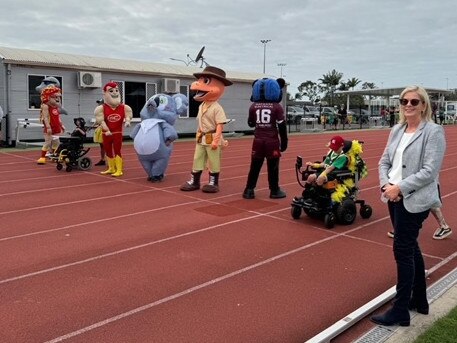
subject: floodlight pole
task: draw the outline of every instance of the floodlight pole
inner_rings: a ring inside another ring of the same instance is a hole
[[[260,40],[260,41],[264,46],[264,50],[263,67],[263,72],[265,75],[265,71],[266,55],[266,47],[267,43],[271,41],[270,39],[265,39],[267,40]]]
[[[280,76],[282,79],[283,75],[283,67],[284,67],[288,64],[284,63],[279,63],[276,65],[280,67]]]

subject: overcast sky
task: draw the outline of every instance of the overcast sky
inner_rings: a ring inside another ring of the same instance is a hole
[[[170,58],[188,61],[187,54],[194,58],[201,47],[205,45],[204,57],[207,63],[228,70],[248,72],[263,72],[264,46],[260,41],[270,39],[266,46],[266,75],[279,78],[281,71],[280,63],[286,64],[282,69],[283,76],[290,85],[289,91],[294,94],[298,85],[307,80],[316,81],[333,68],[344,74],[343,80],[354,77],[364,82],[374,82],[377,87],[398,87],[414,84],[438,88],[457,88],[457,2],[453,0],[310,0],[256,1],[242,0],[162,0],[60,1],[0,0],[0,46],[126,59],[130,59],[172,64],[183,64]]]

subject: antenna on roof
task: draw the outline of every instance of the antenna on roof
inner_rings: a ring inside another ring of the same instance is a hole
[[[203,46],[198,53],[195,60],[195,63],[198,63],[201,59],[201,63],[200,68],[202,68],[205,63],[206,67],[208,65],[205,61],[204,56],[203,58],[203,54],[205,47],[206,46]]]
[[[201,62],[200,68],[204,67],[203,66],[203,65],[208,66],[203,56],[203,51],[204,53],[205,46],[203,46],[198,53],[194,61],[188,53],[187,55],[187,61],[181,59],[171,58],[170,57],[171,60],[183,62],[186,66],[193,65],[197,65],[200,60]]]

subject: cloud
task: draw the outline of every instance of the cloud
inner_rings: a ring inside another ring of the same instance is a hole
[[[207,62],[227,70],[262,72],[264,52],[261,39],[270,39],[266,46],[266,73],[278,78],[281,68],[278,63],[285,63],[282,69],[286,79],[291,84],[292,94],[301,82],[308,80],[315,81],[333,68],[343,73],[345,79],[353,77],[387,87],[417,83],[432,87],[457,87],[457,48],[454,43],[457,32],[454,1],[404,0],[354,0],[336,1],[332,0],[250,1],[233,0],[229,2],[168,0],[126,2],[118,0],[107,2],[90,1],[46,3],[18,0],[13,2],[1,0],[2,6],[0,17],[0,45],[87,55],[141,60],[166,63],[181,63],[170,61],[170,57],[188,61],[187,54],[193,59],[202,46],[206,46],[204,56]]]

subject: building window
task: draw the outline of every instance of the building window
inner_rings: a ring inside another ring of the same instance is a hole
[[[41,105],[40,94],[36,89],[36,87],[40,85],[44,78],[51,76],[55,77],[60,83],[61,87],[60,87],[62,90],[62,78],[61,76],[49,75],[28,75],[28,109],[31,110],[39,110]],[[63,93],[62,95],[62,104],[63,102]]]
[[[189,99],[189,86],[180,86],[180,93],[184,95]],[[185,114],[180,115],[179,118],[189,118],[189,105],[188,108]]]

